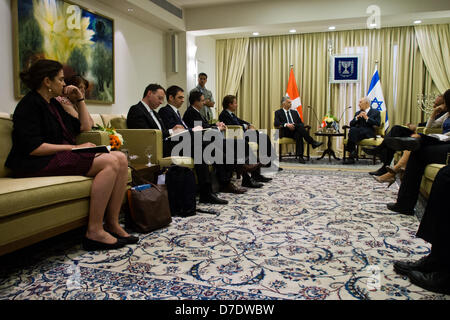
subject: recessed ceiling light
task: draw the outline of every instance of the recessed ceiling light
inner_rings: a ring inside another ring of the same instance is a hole
[[[128,8],[127,11],[130,12],[134,12],[134,9],[132,8]]]
[[[258,36],[259,34],[259,32],[253,32],[254,37],[255,36]]]
[[[413,24],[419,24],[423,22],[421,20],[417,20],[413,22],[415,23]]]
[[[335,30],[337,28],[335,26],[331,26],[327,29],[331,30]]]
[[[289,30],[290,33],[295,33],[297,31],[294,29]]]

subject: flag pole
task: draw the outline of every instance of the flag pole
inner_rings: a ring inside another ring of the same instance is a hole
[[[328,85],[327,104],[327,114],[331,115],[331,84],[329,78],[328,81]],[[328,63],[330,63],[330,59],[332,55],[333,49],[333,41],[334,40],[330,39],[328,41]],[[327,71],[329,72],[329,67]]]

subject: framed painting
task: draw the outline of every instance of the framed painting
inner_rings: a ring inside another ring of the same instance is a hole
[[[112,19],[65,0],[12,0],[14,64],[14,85],[15,95],[19,100],[28,90],[20,80],[19,74],[22,70],[26,70],[31,64],[40,59],[47,59],[56,60],[63,64],[66,79],[74,75],[81,75],[89,81],[89,86],[86,92],[86,100],[93,103],[110,104],[115,102],[114,73],[114,23]]]

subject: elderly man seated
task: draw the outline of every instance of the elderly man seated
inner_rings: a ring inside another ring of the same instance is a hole
[[[349,153],[349,157],[344,160],[344,164],[354,164],[355,162],[354,158],[356,157],[356,144],[360,141],[364,139],[373,138],[376,136],[374,126],[379,126],[381,122],[380,112],[370,107],[369,98],[365,97],[359,100],[359,106],[360,110],[355,113],[355,117],[350,123],[350,130],[348,136],[348,140],[347,144],[346,149]]]

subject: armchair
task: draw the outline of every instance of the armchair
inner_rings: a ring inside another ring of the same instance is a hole
[[[130,160],[131,165],[148,164],[148,154],[152,154],[151,161],[152,163],[161,165],[159,167],[168,167],[172,164],[174,164],[192,169],[194,168],[194,160],[190,157],[163,157],[163,143],[161,131],[156,129],[127,129],[126,120],[124,117],[117,117],[110,120],[111,126],[115,128],[117,132],[123,136],[124,140],[123,149],[127,149],[130,155],[137,155],[136,159]]]
[[[272,130],[272,138],[271,136],[272,142],[273,140],[275,144],[278,144],[278,148],[279,162],[283,161],[282,160],[283,155],[282,150],[283,145],[292,145],[296,146],[296,140],[292,138],[286,137],[280,138],[278,135],[278,140],[275,134],[276,130],[279,130],[281,128],[278,126],[273,126],[274,130]],[[310,160],[310,144],[305,141],[307,146],[306,149],[307,154],[306,156],[306,160]],[[307,125],[304,125],[305,129],[309,132],[310,132],[311,126]],[[297,159],[297,156],[294,157]],[[291,155],[290,152],[289,155]]]
[[[381,121],[379,126],[374,126],[376,136],[374,138],[364,139],[360,141],[360,142],[356,144],[357,152],[356,151],[358,161],[361,150],[359,147],[374,147],[378,146],[383,142],[385,133],[385,123],[386,111],[381,111],[380,114]],[[343,158],[344,162],[346,158],[346,147],[348,140],[347,134],[347,130],[351,127],[345,124],[343,127],[344,133],[344,141]],[[373,156],[373,164],[377,163],[376,162],[376,156]]]

